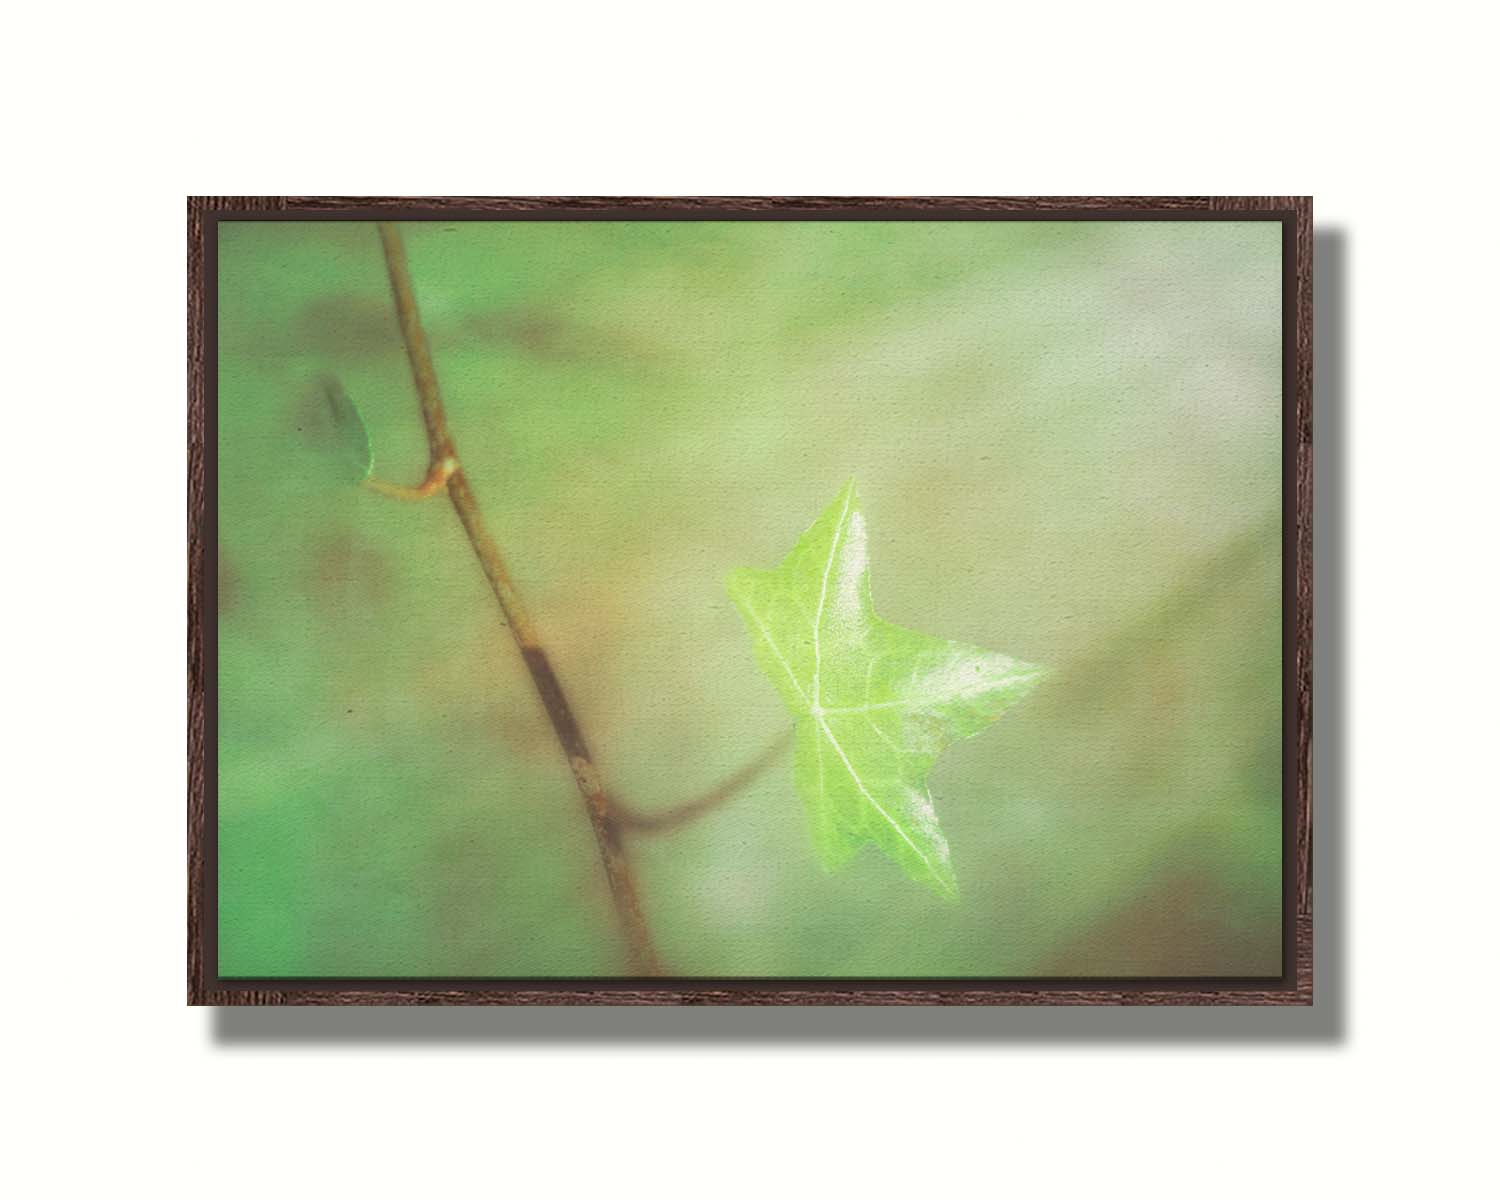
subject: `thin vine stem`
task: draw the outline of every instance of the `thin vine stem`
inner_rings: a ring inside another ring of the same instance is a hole
[[[643,811],[620,805],[616,806],[619,822],[633,834],[658,834],[672,831],[722,805],[749,786],[767,769],[783,756],[792,741],[793,731],[789,728],[769,743],[759,755],[701,795],[662,812]]]
[[[633,971],[642,975],[661,974],[661,966],[642,908],[632,868],[621,835],[621,825],[575,715],[490,532],[464,472],[450,432],[434,366],[415,297],[401,232],[395,223],[381,222],[378,227],[401,331],[428,438],[430,472],[420,488],[401,490],[429,494],[445,489],[487,579],[568,762],[592,826]]]
[[[391,482],[372,475],[363,480],[363,486],[388,498],[414,502],[428,499],[444,491],[449,478],[457,468],[456,460],[450,458],[431,464],[427,477],[419,484],[413,487]]]

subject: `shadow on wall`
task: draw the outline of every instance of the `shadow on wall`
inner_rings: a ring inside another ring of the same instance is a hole
[[[658,1008],[358,1008],[336,1011],[314,1008],[218,1008],[209,1019],[215,1045],[233,1049],[277,1045],[584,1043],[687,1044],[870,1044],[973,1043],[1195,1045],[1279,1044],[1338,1045],[1345,1040],[1347,1004],[1346,753],[1346,378],[1348,275],[1347,233],[1329,228],[1314,233],[1315,341],[1316,616],[1313,793],[1315,804],[1315,1005],[1311,1008],[704,1008],[685,1010]]]

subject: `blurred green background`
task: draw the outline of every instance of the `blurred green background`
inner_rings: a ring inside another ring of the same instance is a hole
[[[775,564],[853,474],[868,518],[874,603],[885,619],[1053,667],[1050,683],[992,728],[946,752],[930,779],[963,897],[945,904],[869,847],[846,871],[828,876],[815,861],[787,755],[730,801],[678,831],[631,839],[647,914],[670,970],[684,976],[1276,975],[1280,971],[1280,226],[1253,222],[412,222],[402,227],[453,430],[466,470],[613,790],[643,811],[673,808],[754,757],[790,723],[722,587],[731,567]],[[335,373],[366,416],[381,477],[417,483],[427,451],[373,224],[241,221],[220,225],[219,736],[220,972],[227,976],[595,976],[626,969],[592,834],[555,739],[449,504],[402,504],[350,485],[329,455],[336,438],[313,381]]]

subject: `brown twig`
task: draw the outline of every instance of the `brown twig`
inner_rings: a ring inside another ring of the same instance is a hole
[[[443,491],[449,479],[457,469],[457,462],[451,456],[431,464],[427,475],[421,483],[413,487],[397,484],[372,476],[367,477],[363,482],[363,486],[386,497],[406,501],[418,501],[430,498]]]
[[[701,795],[664,812],[643,812],[616,803],[616,812],[619,823],[634,833],[649,834],[668,832],[702,815],[730,799],[753,782],[782,755],[791,742],[793,731],[789,726],[754,759]]]
[[[600,775],[560,683],[508,573],[498,547],[488,530],[464,473],[450,433],[427,340],[420,319],[400,231],[394,223],[382,222],[378,226],[400,325],[429,441],[429,482],[441,474],[444,479],[430,490],[445,487],[524,661],[568,762],[590,818],[634,972],[647,976],[662,973],[643,913],[634,878],[621,838],[620,821],[601,782]]]

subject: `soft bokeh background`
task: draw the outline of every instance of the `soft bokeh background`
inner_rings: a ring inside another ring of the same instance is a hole
[[[684,976],[1276,975],[1280,960],[1280,228],[1272,223],[480,222],[405,225],[410,261],[461,457],[613,789],[640,809],[669,809],[760,753],[789,722],[722,588],[731,567],[774,564],[852,474],[869,523],[874,602],[884,618],[1053,667],[1050,684],[986,732],[947,751],[931,780],[963,897],[951,905],[912,883],[872,848],[836,876],[816,865],[786,757],[730,801],[678,831],[631,841],[648,915],[670,969]],[[426,469],[425,443],[373,225],[270,222],[220,226],[220,971],[227,976],[576,976],[620,973],[625,967],[591,833],[565,763],[448,503],[401,504],[349,485],[329,455],[334,439],[312,381],[333,372],[366,415],[381,476],[415,483]]]

